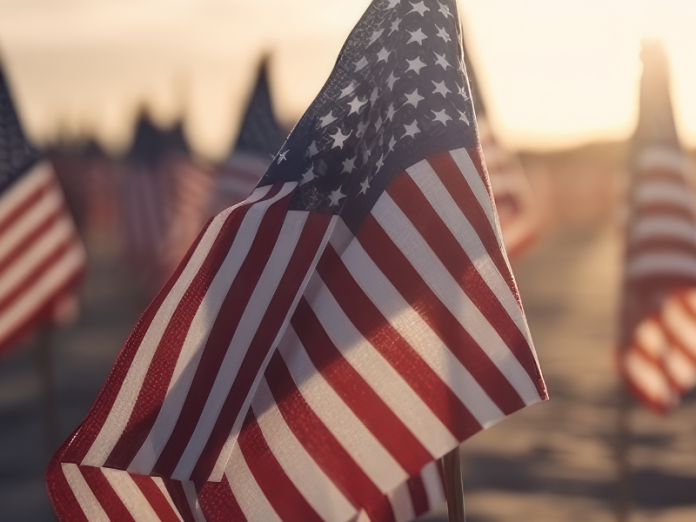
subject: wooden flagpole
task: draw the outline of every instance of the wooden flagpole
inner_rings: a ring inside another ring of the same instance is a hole
[[[448,518],[449,522],[466,522],[463,484],[459,446],[442,458],[444,477],[444,481],[448,512]]]
[[[632,480],[630,462],[630,448],[632,441],[630,421],[632,406],[633,404],[631,395],[625,384],[620,382],[619,402],[617,414],[617,429],[616,452],[617,476],[616,522],[628,522],[630,519],[632,491]]]
[[[34,354],[34,359],[38,374],[41,384],[41,388],[46,436],[46,442],[50,455],[60,446],[60,425],[57,400],[57,393],[53,368],[52,354],[53,326],[45,326],[38,332]]]

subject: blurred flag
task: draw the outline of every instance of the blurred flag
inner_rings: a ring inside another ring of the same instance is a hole
[[[467,438],[517,410],[547,397],[516,287],[503,248],[481,155],[461,49],[459,20],[455,0],[410,2],[375,0],[351,34],[326,85],[295,128],[250,198],[213,218],[131,334],[90,414],[55,456],[48,470],[48,488],[60,519],[111,519],[257,520],[406,521],[430,509],[443,498],[435,461]]]
[[[659,412],[665,412],[676,405],[681,395],[696,383],[696,205],[688,177],[691,173],[691,166],[679,143],[673,118],[669,90],[669,72],[667,59],[661,46],[654,42],[645,42],[642,49],[643,70],[640,98],[640,117],[633,141],[630,166],[632,172],[628,200],[629,209],[619,363],[624,379],[639,400],[648,407]]]
[[[233,153],[221,168],[217,176],[215,188],[212,192],[210,205],[211,215],[215,215],[225,209],[242,201],[250,194],[270,165],[273,158],[280,149],[286,134],[277,122],[273,108],[268,77],[267,61],[264,60],[260,67],[256,83],[244,117]]]
[[[77,284],[85,269],[86,259],[83,247],[65,204],[60,186],[51,165],[26,141],[12,103],[6,81],[0,72],[0,349],[4,349],[41,324],[61,323],[74,317],[77,305],[76,296]]]
[[[496,139],[488,123],[486,108],[471,60],[465,59],[479,131],[480,140],[491,185],[504,242],[508,256],[513,259],[519,256],[534,243],[540,231],[541,223],[541,214],[522,164],[517,156],[501,146]]]

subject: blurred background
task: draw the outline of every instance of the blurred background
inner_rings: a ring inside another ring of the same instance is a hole
[[[345,38],[368,4],[368,0],[99,0],[0,0],[0,63],[26,136],[52,160],[88,253],[88,271],[80,292],[81,313],[75,323],[24,339],[0,355],[0,521],[54,521],[42,478],[50,455],[85,416],[133,324],[210,215],[244,198],[326,79]],[[623,252],[622,212],[630,138],[638,121],[641,38],[659,37],[670,60],[672,101],[679,138],[686,149],[696,148],[696,31],[696,4],[685,0],[589,0],[573,3],[544,0],[460,0],[466,43],[486,121],[484,150],[496,191],[495,171],[524,170],[522,177],[497,182],[498,203],[506,240],[552,400],[519,413],[463,444],[467,514],[472,522],[612,521],[617,493],[615,451],[619,384],[614,362]],[[634,521],[686,522],[696,520],[696,396],[692,392],[669,417],[634,411],[632,456]],[[50,342],[58,426],[46,409],[45,358],[39,348]]]

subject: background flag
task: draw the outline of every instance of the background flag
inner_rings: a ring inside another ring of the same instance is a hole
[[[629,387],[644,405],[663,413],[676,405],[681,395],[696,384],[696,207],[689,179],[691,166],[679,143],[673,118],[669,90],[669,70],[666,56],[660,44],[655,42],[645,42],[641,56],[644,65],[640,96],[640,118],[633,141],[630,165],[632,173],[629,195],[629,210],[619,363],[622,374]]]
[[[353,30],[326,85],[304,115],[249,198],[215,217],[201,234],[173,276],[135,326],[90,414],[56,454],[48,470],[48,487],[60,519],[260,520],[405,521],[429,509],[443,496],[435,462],[468,437],[520,409],[547,397],[517,290],[504,250],[480,149],[462,53],[460,27],[455,1],[375,0]]]
[[[76,291],[78,282],[85,269],[86,256],[72,219],[65,205],[61,189],[52,167],[24,138],[5,78],[0,71],[0,350],[10,346],[21,337],[42,324],[60,323],[73,318],[77,311]]]

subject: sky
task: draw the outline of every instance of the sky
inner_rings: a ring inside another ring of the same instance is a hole
[[[329,74],[343,41],[370,1],[364,0],[97,0],[0,0],[0,59],[9,76],[23,122],[31,136],[41,144],[61,139],[93,137],[114,153],[127,149],[135,121],[144,110],[161,126],[183,119],[185,134],[202,157],[218,159],[225,155],[236,135],[244,104],[252,87],[258,62],[264,54],[271,56],[271,81],[278,112],[284,122],[291,125],[303,113]],[[545,151],[577,146],[596,141],[624,139],[631,133],[637,117],[640,39],[646,35],[662,37],[672,62],[672,89],[678,128],[684,144],[696,147],[696,52],[696,32],[689,26],[696,18],[696,3],[691,0],[562,0],[459,0],[468,46],[479,77],[494,131],[510,148]]]

